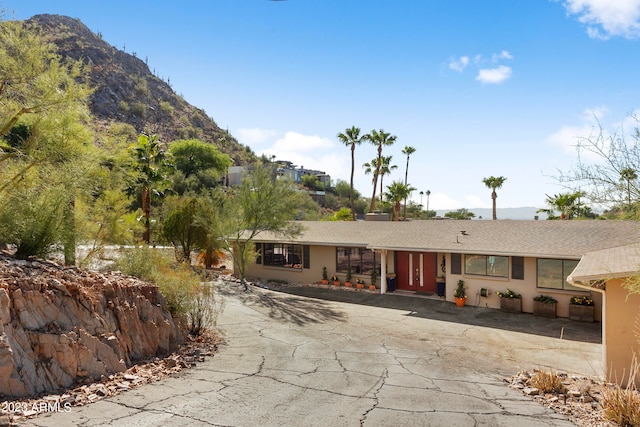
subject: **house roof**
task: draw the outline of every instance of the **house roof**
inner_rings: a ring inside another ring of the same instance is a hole
[[[589,252],[584,255],[574,270],[566,280],[570,282],[579,285],[590,285],[592,281],[617,278],[624,278],[637,275],[640,269],[640,244],[633,244]]]
[[[254,240],[260,242],[281,242],[331,246],[357,246],[377,249],[439,252],[470,253],[578,259],[586,253],[640,242],[640,221],[577,220],[573,221],[462,220],[416,220],[399,222],[385,221],[362,221],[332,222],[300,221],[304,231],[294,239],[283,239],[271,233],[262,233]]]

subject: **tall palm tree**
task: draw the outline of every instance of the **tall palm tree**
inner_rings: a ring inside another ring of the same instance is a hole
[[[628,167],[620,170],[620,180],[625,182],[626,187],[625,189],[627,197],[627,205],[629,209],[631,206],[631,190],[632,182],[636,181],[638,177],[637,172],[632,168]]]
[[[405,171],[405,177],[404,184],[408,186],[408,173],[409,161],[410,155],[414,153],[417,150],[413,147],[407,146],[406,145],[402,151],[403,155],[404,153],[407,157],[407,159]],[[407,201],[405,197],[404,204],[404,210],[403,215],[406,220],[406,215]]]
[[[362,138],[370,142],[377,147],[377,153],[376,171],[373,172],[373,192],[370,204],[369,212],[373,212],[375,206],[376,198],[377,182],[380,172],[379,167],[382,163],[382,150],[383,146],[389,146],[396,142],[397,137],[386,132],[382,128],[379,131],[373,130]]]
[[[356,215],[354,203],[354,185],[355,153],[355,149],[356,145],[360,145],[365,137],[360,137],[360,133],[361,129],[357,127],[353,126],[351,128],[347,128],[344,133],[339,133],[337,136],[340,141],[346,146],[350,146],[351,150],[351,164],[350,187],[350,203],[352,215],[354,220],[356,219]]]
[[[400,213],[400,207],[403,200],[405,200],[409,193],[416,189],[412,187],[399,181],[394,181],[391,185],[387,186],[387,190],[388,190],[385,194],[387,201],[391,203],[394,207],[394,221],[398,221]]]
[[[497,214],[496,203],[497,195],[496,190],[501,188],[503,184],[507,178],[501,176],[497,177],[489,176],[491,177],[485,178],[482,180],[485,185],[492,190],[491,196],[492,200],[493,210],[493,220],[497,220]]]
[[[383,187],[383,179],[384,175],[391,173],[391,170],[395,170],[399,167],[396,165],[391,165],[391,161],[393,156],[381,156],[381,162],[378,167],[379,171],[378,173],[380,181],[380,201],[382,205]]]

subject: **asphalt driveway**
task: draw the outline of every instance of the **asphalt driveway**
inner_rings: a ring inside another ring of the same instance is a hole
[[[502,379],[525,369],[541,368],[593,376],[601,374],[601,345],[588,339],[562,339],[526,330],[526,321],[518,319],[525,327],[508,328],[509,317],[496,320],[505,328],[493,328],[472,318],[486,319],[498,311],[481,316],[483,308],[464,307],[475,315],[464,314],[462,323],[446,316],[451,304],[438,301],[424,302],[407,301],[406,306],[384,307],[385,303],[363,304],[364,292],[350,303],[320,299],[321,295],[304,296],[258,288],[242,293],[239,285],[224,282],[218,285],[219,292],[226,300],[226,308],[218,323],[229,341],[216,356],[176,377],[147,385],[85,407],[73,407],[69,413],[42,414],[27,425],[66,426],[356,426],[572,426],[569,421],[507,387]]]

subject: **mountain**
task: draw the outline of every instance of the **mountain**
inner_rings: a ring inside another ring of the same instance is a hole
[[[243,165],[256,157],[249,147],[239,144],[237,140],[225,130],[219,128],[213,119],[207,116],[204,110],[194,107],[174,92],[170,85],[151,73],[146,63],[135,56],[118,49],[104,41],[101,37],[90,31],[80,20],[58,15],[42,14],[33,16],[26,23],[39,27],[45,37],[57,47],[62,57],[81,61],[87,65],[89,81],[94,90],[90,100],[90,110],[95,118],[94,125],[98,131],[107,129],[115,123],[125,123],[132,126],[137,133],[145,132],[157,134],[161,141],[170,142],[175,140],[196,138],[216,145],[219,150],[231,156],[236,165]]]
[[[499,220],[509,219],[514,220],[534,220],[537,215],[539,220],[544,220],[548,217],[545,213],[537,213],[538,208],[532,207],[520,207],[516,208],[497,208],[497,216]],[[467,209],[475,214],[475,219],[492,220],[492,208],[472,208],[474,209]],[[445,212],[455,211],[455,209],[451,209],[447,210],[437,210],[437,216],[444,217]]]

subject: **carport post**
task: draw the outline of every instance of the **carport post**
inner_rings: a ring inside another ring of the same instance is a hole
[[[384,250],[380,250],[381,258],[381,264],[380,285],[380,293],[383,294],[387,292],[386,271],[386,263],[387,251],[383,249]]]

